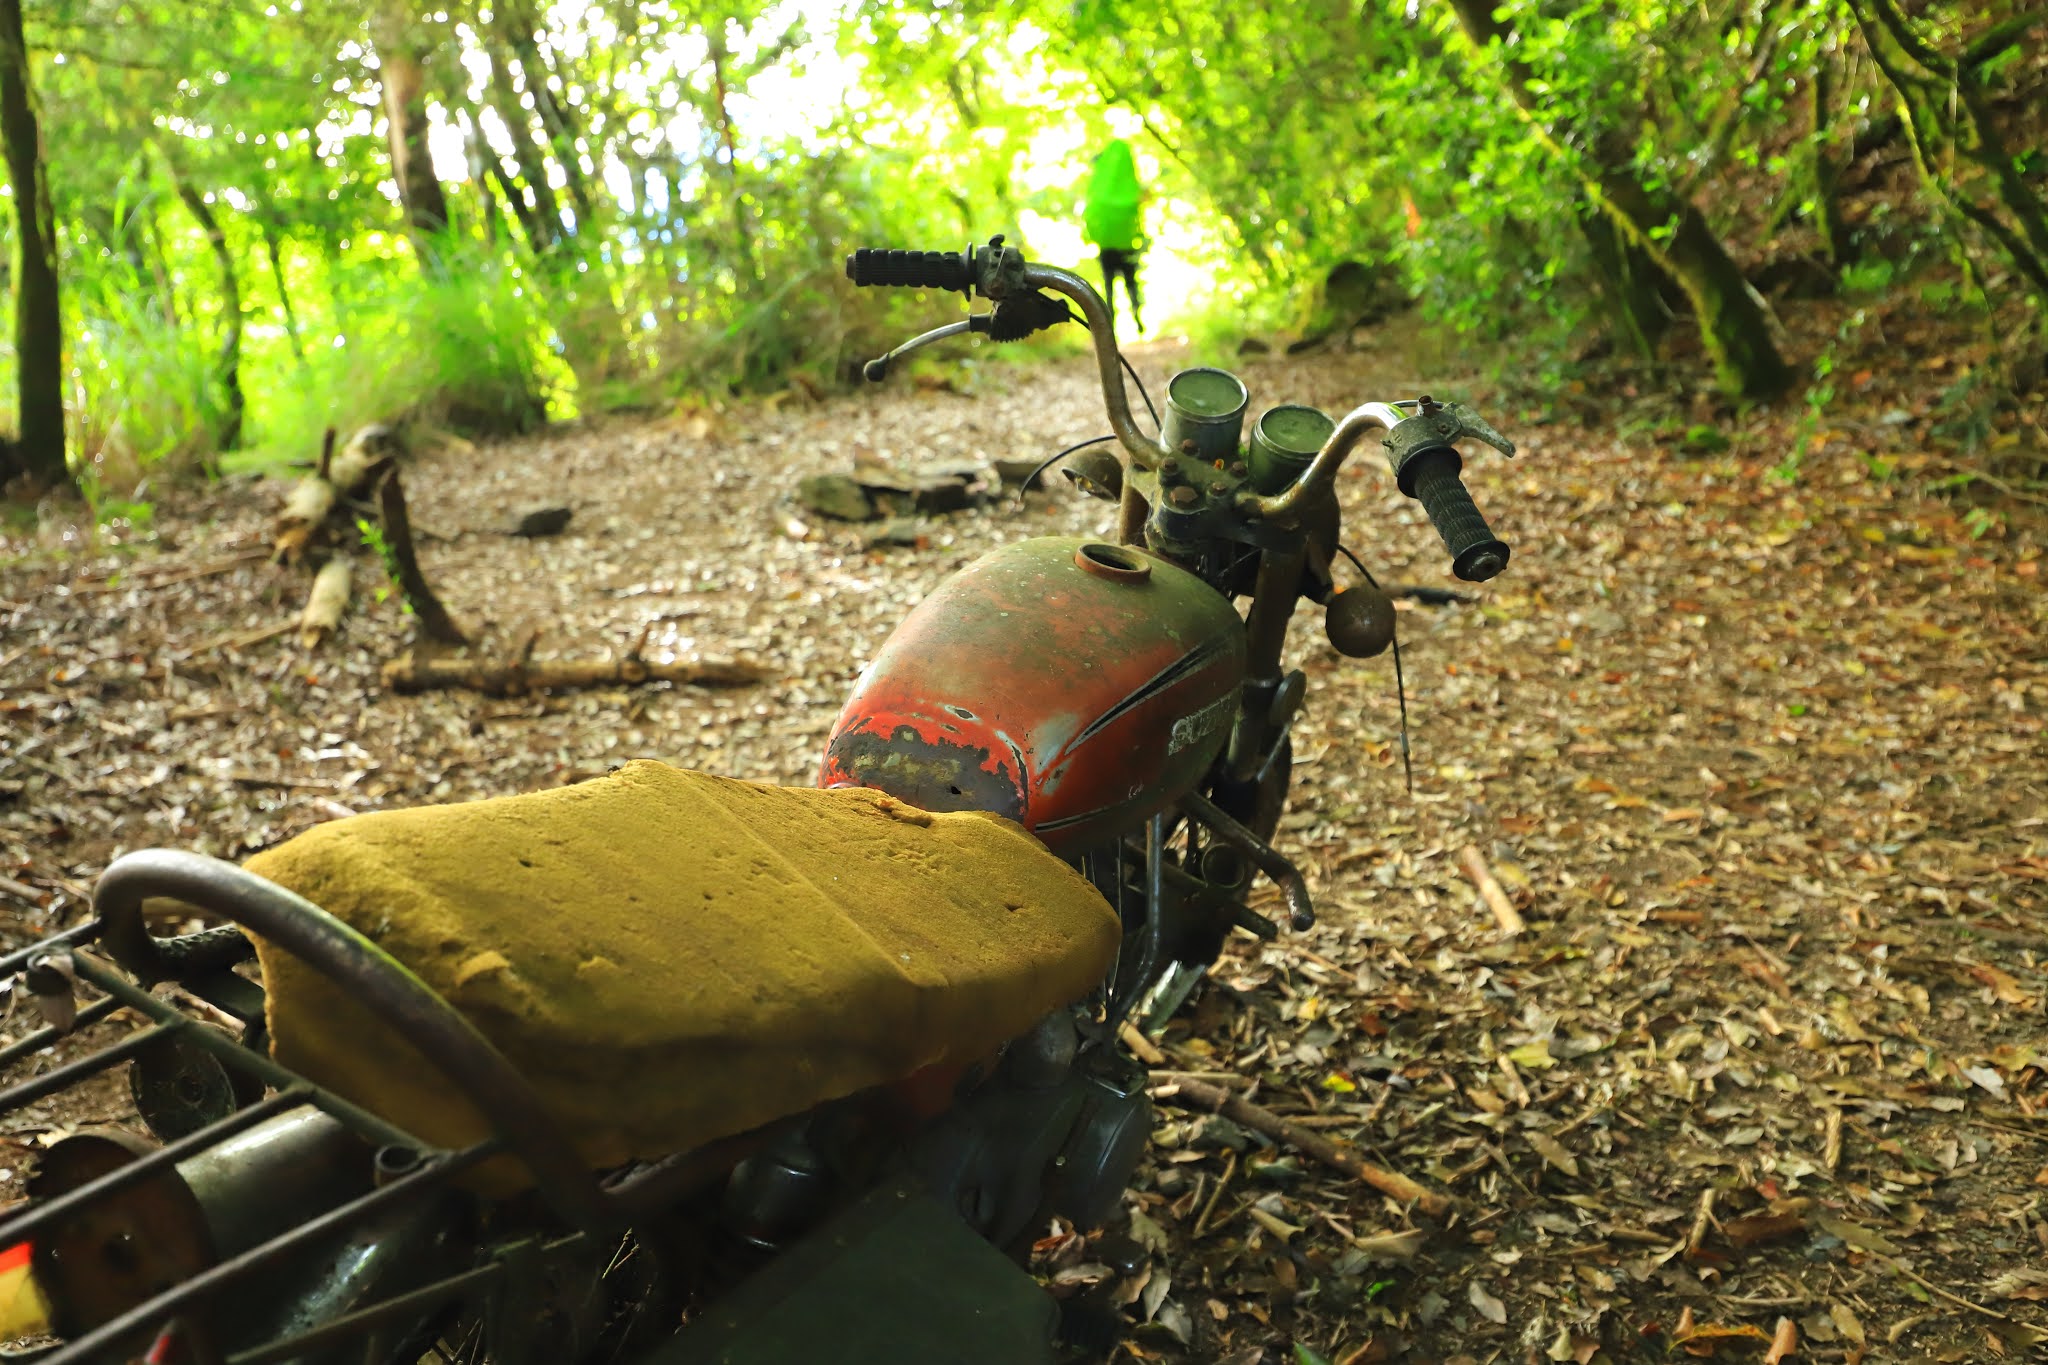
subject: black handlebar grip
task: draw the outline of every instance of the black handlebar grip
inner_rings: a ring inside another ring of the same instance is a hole
[[[1493,535],[1460,478],[1461,461],[1455,451],[1444,449],[1424,452],[1412,460],[1412,493],[1421,503],[1453,558],[1453,574],[1463,581],[1481,582],[1495,577],[1507,567],[1511,548]],[[1411,474],[1410,468],[1404,468],[1403,475]]]
[[[974,279],[971,255],[965,252],[918,251],[870,248],[856,250],[846,260],[846,276],[857,286],[889,286],[969,291]]]

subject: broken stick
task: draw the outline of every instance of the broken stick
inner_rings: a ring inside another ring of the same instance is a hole
[[[734,659],[679,659],[661,662],[630,658],[609,660],[529,660],[492,661],[456,658],[416,658],[410,653],[384,665],[384,685],[402,694],[455,687],[503,697],[539,691],[664,682],[710,687],[746,686],[765,680],[771,672],[760,664]]]
[[[1475,884],[1482,898],[1492,912],[1500,929],[1510,936],[1521,934],[1527,926],[1488,866],[1476,845],[1466,845],[1460,857],[1465,871]]]
[[[349,600],[351,587],[351,573],[349,561],[336,556],[322,566],[315,578],[299,623],[302,646],[310,650],[336,631]]]
[[[384,542],[402,595],[412,609],[422,631],[430,640],[451,645],[467,644],[467,640],[425,578],[418,561],[398,471],[395,464],[387,467],[377,485],[377,498]]]
[[[1400,1201],[1413,1204],[1430,1217],[1446,1217],[1457,1206],[1455,1199],[1431,1190],[1405,1176],[1367,1162],[1352,1149],[1299,1126],[1224,1089],[1178,1075],[1172,1080],[1179,1097],[1287,1144],[1337,1170],[1351,1176]]]

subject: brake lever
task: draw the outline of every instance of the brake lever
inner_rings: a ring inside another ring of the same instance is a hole
[[[1418,424],[1411,432],[1403,432],[1406,422],[1391,429],[1389,445],[1419,444],[1426,440],[1453,443],[1469,437],[1490,446],[1509,458],[1515,456],[1515,444],[1503,435],[1467,404],[1456,401],[1440,404],[1426,395],[1418,401],[1418,417],[1429,419],[1427,425]]]
[[[881,356],[864,364],[862,373],[866,381],[879,384],[886,378],[890,367],[895,361],[921,348],[952,337],[972,332],[987,333],[991,327],[992,314],[979,314],[932,330],[914,337]]]

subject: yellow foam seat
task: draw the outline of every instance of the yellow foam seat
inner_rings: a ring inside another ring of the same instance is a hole
[[[935,1065],[983,1057],[1054,1008],[1082,997],[1106,972],[1119,940],[1116,916],[1088,882],[1011,821],[975,813],[926,815],[873,791],[783,788],[723,779],[643,760],[595,781],[533,794],[364,815],[322,825],[248,860],[248,869],[299,893],[367,935],[465,1013],[524,1074],[594,1167],[682,1150]],[[486,1131],[473,1108],[373,1011],[273,945],[259,942],[274,1053],[280,1061],[423,1138],[447,1146],[473,1141]]]

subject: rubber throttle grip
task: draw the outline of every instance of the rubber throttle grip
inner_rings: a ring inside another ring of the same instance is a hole
[[[971,257],[965,252],[919,251],[869,248],[856,250],[846,260],[846,276],[857,286],[888,286],[969,291],[974,279]]]
[[[1452,557],[1454,575],[1461,580],[1477,582],[1494,578],[1507,567],[1510,546],[1493,535],[1460,478],[1461,460],[1453,450],[1424,451],[1412,461],[1412,495],[1420,501]]]

